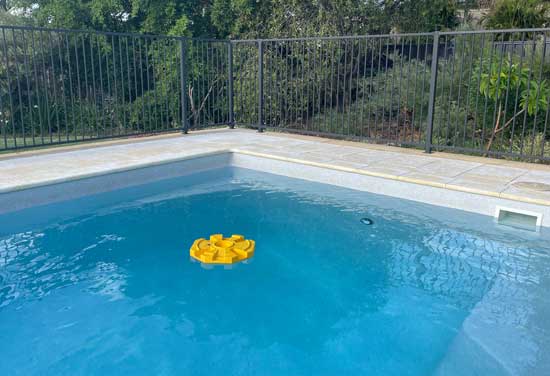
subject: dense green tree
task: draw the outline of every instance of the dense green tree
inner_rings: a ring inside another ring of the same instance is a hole
[[[484,26],[491,29],[529,28],[545,27],[548,24],[550,8],[548,2],[539,0],[499,0],[494,6],[491,11],[484,20]]]
[[[120,31],[161,34],[176,33],[183,35],[208,36],[215,34],[215,29],[211,26],[209,9],[210,1],[193,0],[184,2],[172,0],[33,0],[15,0],[8,3],[11,9],[27,10],[27,22],[45,26],[78,29],[89,29],[109,31]]]
[[[13,0],[6,3],[7,8],[24,10],[26,21],[45,26],[116,31],[128,31],[161,34],[173,34],[223,38],[228,37],[242,38],[251,37],[284,37],[310,35],[357,35],[387,33],[391,31],[408,32],[430,31],[454,28],[457,24],[457,11],[456,0],[265,0],[189,0],[185,1],[171,0]]]
[[[313,35],[337,35],[386,33],[392,30],[407,32],[429,31],[452,28],[457,25],[457,8],[455,0],[387,0],[383,2],[375,0],[195,0],[188,1],[163,0],[13,0],[6,5],[12,8],[33,9],[28,20],[43,25],[72,28],[84,28],[117,31],[133,31],[149,33],[170,33],[177,24],[177,30],[195,36],[226,37],[251,37]]]
[[[343,35],[376,33],[389,31],[389,26],[385,20],[384,10],[375,0],[338,0],[334,1],[322,0],[272,0],[259,2],[247,0],[216,0],[214,4],[213,23],[233,36],[257,37],[286,37],[304,35]]]
[[[457,11],[457,0],[386,0],[384,4],[385,10],[395,30],[402,33],[415,32],[430,32],[438,30],[446,30],[455,28],[458,24]]]
[[[92,29],[119,31],[125,30],[125,15],[127,10],[128,2],[121,0],[44,0],[37,1],[29,0],[15,0],[8,2],[10,9],[15,10],[15,13],[25,14],[24,18],[30,23],[35,23],[44,26],[79,29]]]

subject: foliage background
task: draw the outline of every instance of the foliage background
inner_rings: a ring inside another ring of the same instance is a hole
[[[432,37],[400,37],[396,34],[483,28],[544,27],[548,24],[548,7],[544,1],[499,0],[482,19],[474,20],[470,15],[476,1],[432,0],[121,0],[0,0],[0,24],[146,34],[168,35],[175,38],[118,38],[96,34],[68,35],[30,35],[7,29],[0,36],[4,58],[0,67],[0,137],[4,139],[4,147],[12,147],[14,142],[29,144],[174,129],[181,126],[181,102],[184,95],[189,103],[186,113],[192,127],[226,124],[229,120],[227,43],[187,43],[187,85],[181,93],[180,50],[179,37],[230,39],[283,38],[314,36],[392,34],[381,39],[301,42],[285,41],[264,43],[265,123],[291,130],[341,134],[345,136],[377,139],[392,143],[421,145],[424,141],[433,43]],[[485,150],[492,152],[524,152],[544,157],[547,143],[546,120],[550,68],[545,33],[494,34],[492,40],[479,35],[445,37],[440,43],[434,138],[435,146]],[[257,124],[257,91],[258,51],[255,43],[234,44],[235,121],[249,125]],[[523,84],[516,85],[509,68],[521,65]],[[498,130],[499,126],[516,117],[519,125]],[[524,43],[520,51],[515,47],[497,47],[514,41]],[[488,89],[496,81],[502,86],[497,93]],[[55,136],[43,138],[41,134],[50,132]]]

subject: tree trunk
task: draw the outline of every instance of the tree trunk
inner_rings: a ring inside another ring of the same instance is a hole
[[[503,104],[499,103],[497,118],[490,138],[487,145],[486,150],[485,156],[487,156],[495,137],[499,130],[499,126],[502,110],[502,105]]]
[[[503,126],[499,128],[498,126],[500,122],[501,112],[501,106],[499,106],[499,111],[496,122],[495,127],[489,140],[486,150],[485,156],[487,156],[493,142],[496,135],[510,125],[515,118],[525,112],[525,108],[524,108],[512,116]]]

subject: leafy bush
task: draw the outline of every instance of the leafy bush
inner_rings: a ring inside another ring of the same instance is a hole
[[[540,0],[499,0],[494,6],[484,20],[484,27],[493,29],[534,28],[543,27],[547,26],[549,5],[545,2]]]
[[[534,122],[537,114],[548,110],[548,101],[550,97],[550,89],[546,80],[541,73],[539,76],[528,67],[522,66],[517,61],[513,62],[513,55],[506,64],[498,63],[496,58],[490,65],[486,60],[477,68],[480,78],[479,89],[481,94],[492,102],[496,111],[494,118],[494,124],[491,125],[488,139],[485,147],[487,152],[491,150],[492,144],[499,133],[507,131],[509,138],[513,138],[514,129],[509,127],[522,117],[525,124],[521,127],[523,133],[526,126],[534,132],[541,131],[536,129],[541,126]]]
[[[387,12],[389,12],[397,30],[404,33],[415,32],[421,32],[452,29],[459,25],[457,14],[458,9],[456,0],[399,0],[397,1],[388,1],[386,5]]]

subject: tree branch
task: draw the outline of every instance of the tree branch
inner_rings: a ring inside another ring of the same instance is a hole
[[[194,124],[198,124],[199,116],[200,112],[204,109],[206,102],[210,95],[215,85],[219,80],[220,79],[215,79],[211,84],[208,90],[208,91],[200,104],[198,109],[196,108],[195,103],[193,97],[193,88],[190,84],[188,90],[188,94],[191,110],[191,115],[189,118],[193,117],[194,121]]]

